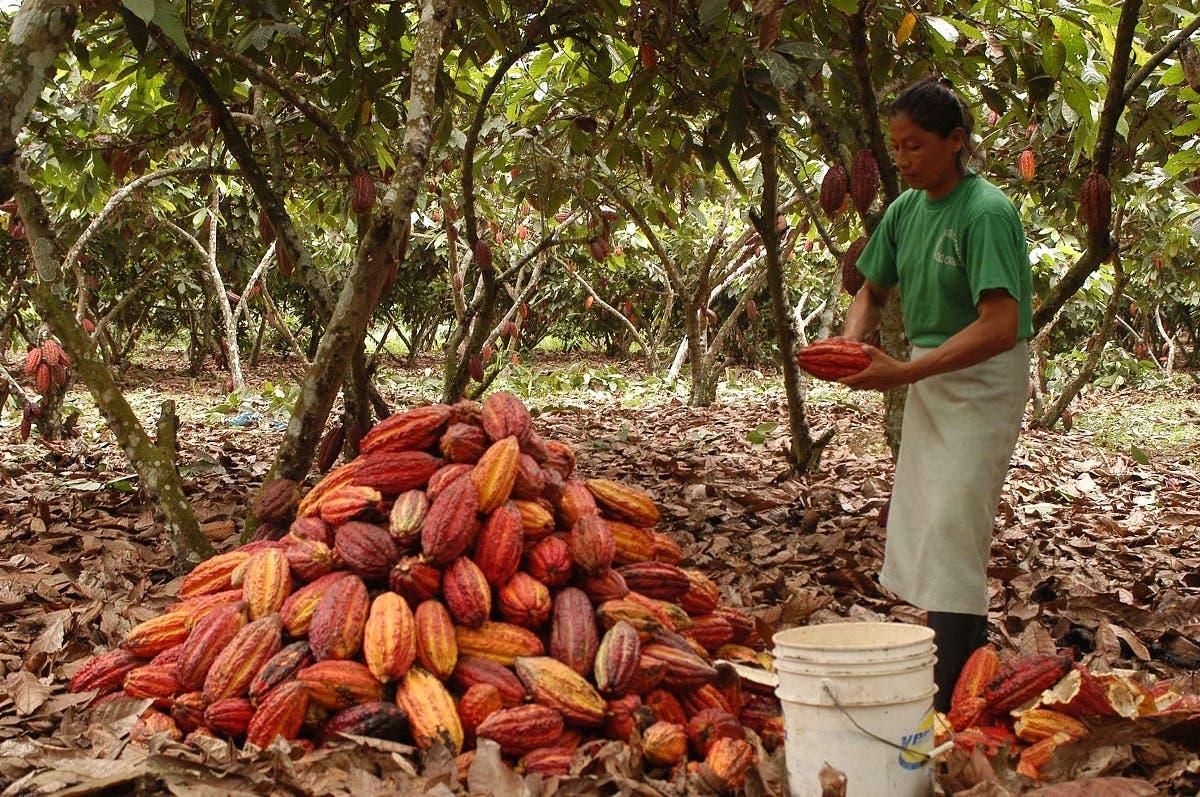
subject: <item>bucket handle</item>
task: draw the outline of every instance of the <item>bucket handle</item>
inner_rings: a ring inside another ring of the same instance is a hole
[[[874,740],[907,754],[921,758],[923,764],[931,761],[954,746],[954,741],[950,740],[926,753],[894,742],[876,734],[860,725],[840,702],[830,686],[830,682],[826,680],[822,682],[822,689],[849,722],[860,732]]]

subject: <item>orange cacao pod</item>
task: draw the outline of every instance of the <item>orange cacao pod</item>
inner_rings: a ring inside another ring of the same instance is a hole
[[[446,462],[475,464],[482,455],[489,445],[484,432],[480,427],[466,423],[454,423],[449,426],[439,441],[439,448]]]
[[[572,724],[588,727],[601,726],[604,721],[606,704],[594,687],[573,669],[556,659],[544,656],[517,657],[514,666],[518,676],[529,690],[535,702],[551,707],[561,713],[565,721]]]
[[[460,751],[464,740],[464,733],[453,698],[437,677],[420,667],[414,666],[406,673],[397,690],[396,697],[397,704],[407,713],[412,737],[418,747],[425,750],[438,743],[445,744],[455,755]]]
[[[642,528],[649,528],[659,521],[660,514],[651,497],[641,490],[610,479],[591,479],[586,482],[587,487],[605,513]]]
[[[863,149],[856,154],[852,164],[850,178],[850,193],[853,202],[860,215],[865,216],[872,205],[880,183],[878,162],[871,150]]]
[[[326,588],[313,609],[308,635],[312,655],[317,662],[328,659],[348,659],[354,657],[360,650],[369,609],[368,590],[360,577],[350,574],[339,579]]]
[[[563,587],[570,580],[573,565],[568,544],[560,536],[551,536],[536,543],[530,551],[528,557],[527,569],[531,576],[551,588]]]
[[[488,514],[509,500],[515,480],[520,456],[519,443],[516,437],[507,437],[493,443],[481,457],[470,473],[470,478],[479,495],[478,513]]]
[[[653,560],[654,556],[654,535],[649,531],[618,520],[609,519],[608,524],[614,540],[615,550],[613,564],[620,565]]]
[[[170,714],[176,725],[183,732],[189,734],[199,728],[204,726],[204,712],[206,707],[203,701],[201,693],[197,691],[180,695],[173,700],[170,709]]]
[[[541,583],[526,573],[518,572],[498,592],[499,609],[502,616],[509,622],[528,628],[538,628],[549,619],[552,606],[549,590]]]
[[[243,591],[239,588],[203,595],[199,595],[187,598],[170,605],[167,610],[168,612],[181,611],[188,614],[193,625],[211,612],[222,606],[243,601]]]
[[[382,450],[397,451],[429,449],[437,441],[454,414],[453,407],[443,404],[433,404],[393,415],[377,424],[365,435],[360,443],[360,452],[365,455]]]
[[[741,785],[747,772],[754,762],[754,750],[745,740],[722,737],[713,743],[700,768],[701,775],[708,784],[720,790],[734,788]]]
[[[490,440],[496,442],[511,436],[523,441],[531,430],[532,423],[529,412],[521,400],[509,392],[497,391],[488,396],[482,407],[481,422],[484,430]]]
[[[494,685],[483,683],[479,683],[468,688],[460,698],[458,704],[458,714],[466,736],[472,739],[478,726],[491,715],[500,710],[503,706],[499,692]]]
[[[354,476],[361,464],[361,460],[355,459],[332,470],[313,487],[301,500],[297,509],[298,517],[318,516],[320,512],[320,507],[326,496],[342,487],[350,485]]]
[[[299,500],[299,485],[292,479],[275,479],[263,486],[251,506],[251,514],[262,523],[288,524],[295,513]]]
[[[473,541],[478,527],[476,516],[480,509],[480,497],[473,480],[464,478],[457,480],[440,493],[434,501],[422,526],[421,543],[424,556],[433,565],[447,565],[469,548]]]
[[[182,733],[175,724],[172,718],[161,712],[150,709],[143,713],[130,729],[130,741],[135,744],[146,745],[154,735],[163,734],[178,742],[182,737]]]
[[[1081,738],[1090,733],[1088,727],[1078,720],[1060,712],[1039,708],[1034,708],[1023,712],[1017,719],[1014,728],[1017,738],[1028,743],[1036,742],[1059,733],[1063,733],[1073,740]]]
[[[1034,153],[1031,149],[1024,149],[1018,157],[1018,167],[1020,175],[1024,181],[1029,182],[1035,178],[1036,174],[1036,161]]]
[[[399,706],[383,701],[373,701],[342,710],[330,717],[321,728],[320,739],[323,743],[332,739],[343,733],[353,735],[387,739],[395,739],[407,727],[407,718],[404,712]]]
[[[396,495],[411,490],[424,487],[432,475],[443,465],[442,460],[421,451],[400,451],[382,450],[361,457],[360,466],[354,476],[354,484],[369,487],[379,491],[383,495]]]
[[[643,635],[647,635],[665,627],[661,616],[649,607],[632,600],[628,597],[606,601],[597,607],[596,615],[600,623],[605,629],[609,629],[619,621],[627,622]]]
[[[1054,751],[1061,745],[1071,741],[1071,737],[1066,733],[1058,733],[1043,739],[1022,750],[1020,756],[1017,768],[1017,772],[1036,781],[1043,779],[1041,769],[1049,760]]]
[[[363,653],[369,669],[378,680],[384,683],[402,677],[416,659],[415,628],[413,614],[404,598],[393,592],[385,592],[374,598],[364,630]]]
[[[241,628],[214,660],[205,677],[202,690],[204,700],[209,703],[230,697],[241,697],[247,694],[250,683],[261,668],[280,650],[282,643],[282,624],[278,614],[271,614],[249,623]]]
[[[541,504],[534,501],[516,500],[512,503],[520,513],[523,533],[523,544],[537,543],[554,533],[555,523],[553,514]]]
[[[597,605],[608,601],[625,597],[631,592],[620,573],[610,568],[596,575],[581,577],[578,581],[578,585],[593,603]]]
[[[698,642],[707,652],[712,653],[732,640],[733,633],[732,627],[724,617],[718,614],[708,614],[694,617],[690,628],[686,631],[686,635]]]
[[[300,682],[292,681],[280,685],[266,696],[257,708],[247,727],[246,742],[261,748],[269,746],[278,735],[289,741],[294,740],[299,734],[307,710],[309,697],[306,687]]]
[[[127,696],[137,698],[153,698],[157,707],[169,710],[171,706],[170,698],[182,691],[180,683],[175,673],[175,668],[171,665],[157,665],[147,664],[129,671],[125,677],[123,684],[124,691]]]
[[[683,570],[674,565],[654,561],[635,563],[623,566],[618,569],[630,590],[654,599],[666,601],[678,601],[690,588],[690,580]]]
[[[545,443],[548,456],[544,463],[544,467],[557,471],[564,480],[569,479],[573,472],[576,462],[576,457],[572,448],[567,444],[560,441],[550,440]]]
[[[425,562],[419,555],[402,558],[389,573],[389,585],[392,590],[402,596],[412,605],[418,605],[424,601],[435,597],[440,593],[441,587],[442,571]]]
[[[1049,656],[1035,654],[1016,658],[1004,665],[982,693],[989,713],[1002,714],[1033,699],[1046,689],[1054,685],[1072,668],[1071,656]]]
[[[338,710],[382,699],[383,687],[366,666],[358,661],[331,659],[316,662],[296,672],[296,680],[305,686],[311,701],[322,707]]]
[[[641,698],[636,695],[629,695],[609,701],[606,705],[606,713],[603,734],[607,738],[619,740],[628,743],[632,736],[635,729],[640,731],[653,722],[653,715],[651,711],[642,705]]]
[[[218,700],[209,704],[204,713],[205,724],[213,730],[228,736],[236,738],[243,737],[256,710],[249,700],[239,697],[232,697]]]
[[[1111,197],[1111,190],[1108,179],[1104,174],[1097,172],[1091,172],[1085,180],[1082,186],[1080,196],[1080,205],[1087,229],[1093,235],[1106,235],[1110,229],[1112,216]]]
[[[627,623],[618,621],[605,634],[598,647],[594,662],[594,675],[596,684],[601,694],[611,697],[618,697],[626,693],[637,672],[641,657],[640,648],[640,640],[637,630]]]
[[[576,521],[568,538],[568,543],[574,563],[586,574],[595,575],[603,572],[611,567],[615,553],[615,541],[607,523],[598,514],[592,513],[581,517]]]
[[[568,775],[574,755],[574,750],[558,746],[551,746],[533,750],[521,757],[518,763],[518,771],[527,774],[538,773],[544,778]]]
[[[1000,668],[1000,661],[994,649],[988,644],[975,650],[966,661],[957,681],[952,694],[948,719],[954,730],[958,731],[977,724],[985,704],[982,698],[983,692],[996,676]]]
[[[656,642],[643,646],[642,653],[665,664],[666,668],[664,683],[669,687],[680,689],[696,688],[716,679],[716,670],[697,654]]]
[[[684,710],[675,696],[664,689],[655,689],[643,696],[643,704],[650,708],[657,721],[667,722],[678,725],[682,728],[686,728],[688,720]]]
[[[534,703],[497,710],[479,725],[476,732],[479,738],[491,739],[499,744],[503,755],[518,756],[535,749],[549,746],[563,733],[563,715],[552,707]]]
[[[341,525],[335,532],[335,550],[340,561],[353,573],[365,580],[376,581],[386,580],[390,571],[399,559],[399,552],[389,532],[381,527],[363,522],[351,521]]]
[[[654,560],[668,564],[677,565],[683,560],[683,551],[679,544],[663,533],[655,532],[654,537],[655,550],[654,553]]]
[[[642,742],[642,751],[648,761],[655,766],[673,766],[684,760],[687,750],[687,737],[682,727],[674,723],[659,721],[649,727],[643,735]]]
[[[833,381],[858,373],[870,364],[871,358],[865,351],[862,344],[841,338],[827,338],[810,344],[795,355],[797,366],[807,373],[819,379]]]
[[[455,627],[455,636],[458,652],[465,655],[478,656],[491,659],[505,665],[512,665],[519,656],[539,656],[545,651],[541,640],[529,630],[509,623],[490,621],[485,621],[479,629]]]
[[[693,690],[689,690],[680,696],[680,703],[688,717],[692,718],[704,711],[715,710],[725,714],[736,716],[735,712],[726,699],[723,693],[713,684],[708,684]]]
[[[452,618],[459,624],[471,628],[477,628],[491,615],[491,589],[483,573],[473,561],[465,557],[459,557],[443,572],[442,587],[443,598]]]
[[[490,585],[499,588],[506,584],[515,574],[520,564],[524,535],[521,513],[513,503],[508,502],[494,510],[483,525],[476,539],[473,560],[482,572]]]
[[[869,240],[868,236],[859,236],[850,244],[845,253],[842,260],[841,282],[843,290],[852,297],[856,295],[865,283],[865,277],[857,267],[857,263]]]
[[[699,757],[706,757],[717,740],[723,738],[744,740],[744,728],[733,715],[716,708],[709,708],[699,712],[688,721],[687,734],[693,748]]]
[[[389,532],[397,545],[405,550],[419,546],[421,529],[431,504],[423,490],[409,490],[397,496],[389,513]]]
[[[370,174],[363,169],[355,173],[352,182],[352,190],[351,209],[356,214],[370,213],[376,200],[376,189],[374,181]]]
[[[332,586],[342,579],[352,576],[344,571],[335,571],[319,578],[300,588],[285,600],[280,610],[280,615],[285,629],[290,636],[295,637],[307,636],[316,606]]]
[[[253,554],[248,561],[242,584],[244,599],[252,620],[271,614],[279,612],[285,600],[292,593],[292,581],[287,558],[284,552],[278,549],[264,549]]]
[[[309,646],[306,640],[301,640],[283,647],[256,672],[248,688],[249,699],[256,705],[276,687],[286,681],[291,680],[298,671],[312,664]]]
[[[579,518],[586,514],[598,512],[598,508],[595,498],[584,481],[572,479],[564,483],[556,508],[558,522],[564,528],[572,528]]]
[[[175,666],[176,675],[182,688],[188,692],[202,688],[208,671],[221,651],[229,644],[246,623],[246,603],[238,602],[219,606],[195,623],[187,638],[182,644],[179,656]]]
[[[689,582],[687,590],[679,599],[680,606],[690,615],[694,616],[712,613],[717,609],[719,602],[719,591],[715,583],[707,576],[698,570],[690,569],[683,570]]]
[[[455,627],[445,606],[437,600],[427,600],[419,604],[414,614],[414,629],[417,657],[422,667],[439,678],[446,678],[454,669],[459,653]]]
[[[503,665],[491,659],[468,655],[459,656],[451,676],[454,686],[461,691],[466,691],[477,685],[485,684],[496,688],[503,706],[510,707],[523,703],[527,696],[526,689],[512,671]]]
[[[334,551],[322,541],[303,538],[288,539],[292,534],[287,536],[288,545],[283,551],[290,572],[302,581],[310,582],[331,572],[336,564]]]
[[[466,463],[457,463],[444,466],[432,476],[425,490],[428,499],[433,503],[448,488],[470,473],[473,469],[473,465]]]
[[[113,650],[94,656],[71,677],[68,690],[75,693],[95,690],[101,696],[120,688],[127,673],[145,662],[126,649],[118,648]]]
[[[248,559],[250,554],[241,550],[234,550],[213,557],[202,562],[183,578],[180,589],[180,597],[185,598],[216,593],[230,590],[232,586],[231,575],[234,570]]]
[[[849,187],[849,180],[845,168],[839,164],[835,164],[827,170],[822,180],[819,197],[819,203],[822,209],[829,218],[833,218],[843,206]]]
[[[366,510],[377,506],[382,499],[381,494],[375,489],[363,486],[348,484],[339,487],[326,494],[319,505],[320,518],[332,526],[341,526]]]
[[[1073,717],[1109,717],[1117,714],[1109,699],[1107,687],[1080,664],[1076,663],[1068,673],[1056,684],[1052,687],[1050,693],[1042,699],[1042,707],[1056,710]]]
[[[28,350],[25,361],[25,371],[27,375],[31,376],[35,373],[37,368],[43,361],[43,352],[41,347],[34,346]]]
[[[580,675],[586,675],[592,671],[599,645],[599,639],[593,608],[586,594],[577,588],[569,587],[558,593],[554,600],[553,617],[549,641],[550,655]]]
[[[122,646],[136,656],[143,657],[151,657],[185,641],[191,629],[191,615],[184,611],[172,611],[145,621],[135,626],[125,635]]]

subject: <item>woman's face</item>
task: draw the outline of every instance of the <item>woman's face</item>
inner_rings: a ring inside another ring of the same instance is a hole
[[[925,129],[913,121],[907,113],[901,112],[890,116],[889,127],[893,156],[898,170],[908,185],[915,189],[922,189],[934,194],[942,187],[955,184],[959,175],[957,163],[958,154],[963,145],[963,130],[957,127],[947,138]]]

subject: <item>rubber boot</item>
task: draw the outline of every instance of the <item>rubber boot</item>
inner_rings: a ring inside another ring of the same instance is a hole
[[[960,673],[972,652],[986,643],[987,617],[969,614],[929,611],[927,624],[934,632],[934,640],[937,650],[937,659],[934,670],[935,683],[938,689],[934,702],[936,710],[945,713],[949,711],[951,697]]]

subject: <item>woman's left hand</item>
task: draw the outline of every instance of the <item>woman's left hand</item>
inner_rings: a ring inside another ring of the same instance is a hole
[[[853,389],[886,391],[892,388],[908,384],[911,380],[905,363],[895,359],[884,352],[870,345],[863,344],[863,349],[871,358],[871,363],[863,370],[855,374],[842,378],[839,382]]]

